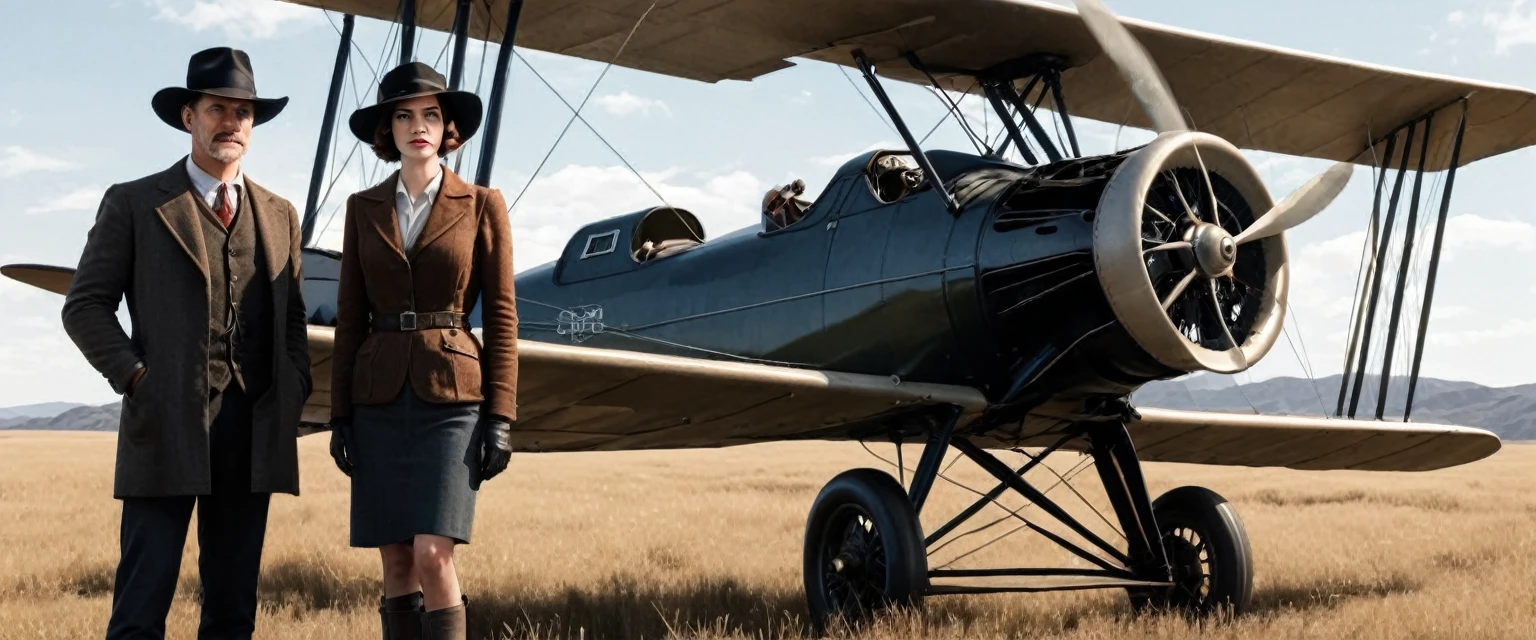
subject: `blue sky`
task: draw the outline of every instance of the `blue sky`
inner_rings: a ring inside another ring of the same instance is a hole
[[[189,151],[188,136],[159,123],[147,105],[155,89],[183,83],[188,55],[209,46],[230,45],[250,52],[261,94],[290,96],[290,107],[275,121],[257,129],[245,165],[248,175],[303,207],[341,16],[267,0],[58,0],[8,7],[10,24],[25,25],[0,41],[0,58],[9,61],[0,94],[0,261],[74,265],[104,188],[163,169]],[[899,139],[862,99],[863,80],[840,67],[805,62],[749,83],[706,84],[614,67],[597,86],[582,114],[669,201],[698,213],[711,237],[753,223],[764,190],[800,176],[816,192],[842,159],[876,145],[894,147]],[[1536,88],[1536,4],[1515,0],[1222,2],[1215,0],[1109,0],[1111,9],[1123,15],[1211,33],[1397,67]],[[1536,361],[1536,278],[1535,151],[1523,150],[1476,163],[1459,173],[1423,374],[1507,386],[1536,380],[1525,363]],[[571,232],[586,222],[658,203],[656,196],[580,122],[572,126],[530,186],[529,179],[567,122],[571,112],[520,62],[514,62],[493,182],[511,201],[524,193],[513,213],[517,270],[552,260]],[[1342,342],[1370,200],[1370,174],[1360,170],[1344,195],[1318,218],[1291,232],[1293,316],[1285,339],[1242,382],[1278,375],[1332,374],[1342,366]],[[61,330],[58,313],[62,299],[0,278],[0,406],[50,401],[108,402],[115,397]],[[388,24],[359,18],[353,66],[341,116],[373,100],[372,72],[362,58],[378,66]],[[517,49],[573,105],[591,89],[603,65]],[[1328,165],[1307,159],[1251,153],[1277,200]],[[914,129],[925,132],[945,113],[938,100],[920,88],[890,81],[886,86]],[[342,171],[319,223],[350,194],[388,175],[363,147]],[[1116,126],[1078,122],[1086,154],[1115,150]],[[425,32],[418,37],[417,59],[437,63],[447,37]],[[927,146],[970,149],[952,121],[936,131]],[[470,46],[467,87],[475,87],[483,49],[477,41]],[[1127,130],[1119,135],[1120,148],[1147,140],[1147,132]],[[321,245],[338,247],[339,215],[321,238]],[[338,127],[338,159],[351,151],[355,140]],[[489,46],[482,95],[488,96],[496,46]],[[470,175],[479,144],[470,147],[463,174]],[[976,113],[981,101],[969,98],[966,107]]]

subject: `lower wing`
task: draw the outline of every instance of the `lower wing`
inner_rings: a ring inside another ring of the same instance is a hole
[[[894,412],[935,405],[954,405],[962,408],[961,428],[986,414],[989,407],[982,393],[970,387],[897,381],[889,377],[717,361],[522,340],[519,344],[518,423],[513,435],[519,447],[544,451],[571,451],[715,447],[793,439],[841,440],[853,437],[858,426],[873,424]],[[1501,441],[1489,431],[1460,426],[1138,408],[1140,416],[1127,425],[1142,460],[1240,466],[1274,466],[1300,469],[1427,470],[1469,463],[1494,454]],[[309,334],[316,386],[305,412],[306,419],[323,425],[328,412],[331,328],[312,325]],[[991,446],[1034,446],[1054,441],[1069,423],[1047,419],[1026,419],[1024,430],[1010,430],[1007,439],[989,431],[976,439]]]
[[[891,414],[942,404],[962,408],[961,429],[985,415],[990,407],[981,392],[970,387],[905,382],[886,377],[687,358],[528,341],[519,342],[519,409],[513,444],[527,450],[566,451],[715,447],[788,439],[848,439],[858,426],[877,423]],[[1220,465],[1269,466],[1314,470],[1345,469],[1389,471],[1429,470],[1470,463],[1498,452],[1501,440],[1489,431],[1462,426],[1138,408],[1139,416],[1127,425],[1142,460]],[[328,423],[333,329],[311,324],[309,334],[314,390],[305,406],[303,434],[319,431]],[[999,447],[1043,445],[1056,439],[1071,422],[1034,414],[1018,424],[978,435],[977,442]],[[40,265],[6,265],[0,274],[60,294],[67,292],[73,269]]]

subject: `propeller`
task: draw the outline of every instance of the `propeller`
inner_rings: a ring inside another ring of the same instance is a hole
[[[1315,177],[1292,193],[1234,238],[1235,242],[1240,245],[1250,241],[1264,238],[1296,226],[1308,220],[1320,212],[1340,194],[1348,183],[1353,173],[1353,165],[1347,162],[1339,162]]]
[[[1098,0],[1075,0],[1079,14],[1096,40],[1129,84],[1133,94],[1151,120],[1154,130],[1160,133],[1187,130],[1187,125],[1167,83],[1147,52],[1108,8]]]
[[[1187,125],[1167,83],[1147,52],[1101,0],[1073,0],[1080,16],[1104,52],[1114,63],[1159,134],[1187,130]],[[1260,216],[1245,230],[1235,237],[1235,243],[1240,244],[1272,236],[1307,221],[1325,208],[1343,191],[1353,173],[1353,165],[1348,162],[1340,162],[1317,176]]]

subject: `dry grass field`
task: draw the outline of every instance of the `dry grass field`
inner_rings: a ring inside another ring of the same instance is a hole
[[[1050,594],[930,598],[924,613],[889,619],[857,635],[873,638],[1346,638],[1351,639],[1536,638],[1536,446],[1512,444],[1488,461],[1427,474],[1320,472],[1151,464],[1147,470],[1153,495],[1182,484],[1205,484],[1233,501],[1245,521],[1256,555],[1255,613],[1237,621],[1191,624],[1174,617],[1132,619],[1121,591],[1093,591]],[[800,637],[806,635],[800,568],[804,518],[820,486],[837,472],[860,465],[892,470],[854,443],[793,443],[698,451],[515,455],[509,472],[483,489],[472,545],[460,548],[459,567],[472,610],[471,629],[476,638]],[[109,612],[120,506],[110,496],[114,442],[112,434],[0,432],[0,637],[19,639],[100,638]],[[326,455],[325,435],[301,439],[303,496],[275,498],[267,537],[257,638],[377,639],[377,555],[347,547],[347,484]],[[1026,530],[959,561],[954,567],[1031,563],[1071,566],[1072,558]],[[169,627],[171,637],[194,638],[197,617],[195,536],[190,535]],[[929,530],[969,502],[973,494],[941,480],[923,515]],[[929,564],[941,566],[1012,527],[1008,522],[937,551]],[[1113,536],[1070,490],[1059,487],[1049,495]],[[946,475],[983,490],[992,484],[966,461]],[[1087,501],[1103,504],[1091,466],[1075,483]],[[1069,453],[1051,465],[1064,474],[1078,462]],[[1029,476],[1039,487],[1055,480],[1047,468]],[[995,507],[973,522],[981,524],[1003,513]],[[885,443],[870,449],[889,458],[894,448]],[[918,448],[906,451],[906,464],[915,465]]]

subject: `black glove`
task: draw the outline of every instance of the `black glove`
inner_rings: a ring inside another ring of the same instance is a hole
[[[352,475],[353,466],[348,456],[346,437],[346,432],[350,427],[350,418],[336,418],[331,421],[330,453],[339,470],[349,477]]]
[[[482,481],[489,480],[504,471],[508,466],[512,452],[510,442],[510,423],[499,417],[492,417],[487,420],[485,429],[482,434],[482,444],[483,448],[481,477]]]

